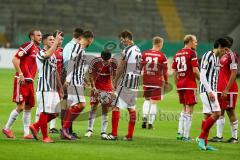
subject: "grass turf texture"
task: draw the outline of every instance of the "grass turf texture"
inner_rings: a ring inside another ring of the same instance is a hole
[[[178,123],[178,115],[182,107],[178,103],[178,96],[174,88],[173,90],[166,95],[164,100],[158,104],[158,115],[154,124],[155,130],[141,129],[141,109],[143,101],[143,97],[138,99],[137,104],[138,115],[135,132],[134,141],[128,142],[119,140],[113,142],[100,140],[101,117],[98,117],[95,122],[94,135],[90,139],[83,136],[87,128],[87,120],[79,121],[74,123],[74,131],[78,133],[81,137],[81,139],[76,141],[66,141],[60,140],[59,135],[50,135],[56,142],[52,144],[45,144],[40,141],[30,140],[23,140],[22,114],[16,121],[12,128],[17,139],[15,140],[8,139],[0,132],[0,160],[9,159],[27,160],[32,159],[36,160],[39,159],[49,160],[56,159],[85,159],[104,160],[109,159],[113,160],[118,159],[155,159],[153,160],[162,159],[232,159],[230,160],[239,159],[240,155],[240,144],[214,143],[209,143],[220,150],[214,152],[208,151],[200,151],[195,141],[191,142],[184,142],[176,140],[176,135]],[[12,109],[15,108],[15,104],[11,102],[14,70],[2,69],[0,71],[0,128],[3,128]],[[191,137],[194,138],[198,136],[200,132],[201,121],[202,117],[201,110],[201,101],[195,106],[195,112],[193,118],[193,122],[191,130]],[[122,111],[119,127],[119,138],[123,137],[127,133],[128,115],[126,111]],[[228,118],[226,116],[226,122],[223,135],[225,140],[231,137]],[[215,125],[211,132],[210,137],[215,136]],[[237,112],[239,117],[240,99],[237,104]],[[34,121],[35,107],[32,112],[32,122]],[[109,117],[109,132],[111,128],[111,120]],[[58,119],[57,128],[60,128],[60,120]],[[85,112],[88,111],[90,107],[88,103]]]

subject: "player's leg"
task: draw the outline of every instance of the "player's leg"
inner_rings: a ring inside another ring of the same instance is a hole
[[[25,105],[25,107],[23,113],[23,121],[24,133],[24,137],[22,138],[27,139],[33,139],[33,137],[31,133],[30,135],[29,125],[30,127],[31,121],[31,110],[32,106],[28,105]]]
[[[225,110],[221,110],[221,114],[219,118],[217,119],[216,124],[216,136],[208,140],[211,142],[222,142],[223,140],[223,131],[225,123],[225,117],[224,119]]]
[[[125,135],[125,140],[132,140],[134,132],[136,120],[136,113],[135,106],[132,106],[134,107],[128,108],[129,116],[128,131],[128,133],[126,137]]]
[[[97,105],[91,105],[91,110],[90,108],[88,123],[88,127],[87,131],[85,135],[86,137],[90,137],[92,135],[93,131],[94,124],[96,115],[97,107]]]
[[[227,110],[227,114],[229,118],[230,122],[231,133],[232,137],[226,142],[233,143],[237,143],[238,141],[238,121],[236,113],[234,108],[229,109],[231,108],[227,109],[226,112]]]
[[[118,132],[118,127],[120,116],[120,111],[119,107],[115,106],[114,108],[113,106],[112,115],[112,130],[111,134],[108,135],[107,139],[110,140],[117,140]]]
[[[108,108],[110,107],[112,107],[106,104],[102,104],[102,113],[101,128],[101,137],[102,139],[106,139],[107,138],[107,134],[108,120]]]
[[[150,97],[150,93],[151,91],[149,87],[143,87],[144,93],[143,95],[145,98],[142,109],[143,116],[142,119],[143,123],[142,121],[142,128],[146,128],[147,126],[147,122],[149,117],[149,113],[151,104]]]
[[[153,124],[155,120],[157,111],[157,106],[158,100],[155,100],[151,99],[151,105],[149,113],[148,130],[149,129],[153,129]]]
[[[187,141],[191,140],[190,136],[188,135],[190,135],[190,131],[192,122],[192,118],[194,107],[194,105],[186,105],[186,111],[184,115],[184,125],[183,123],[184,127],[183,138],[184,141]]]
[[[183,94],[184,94],[182,90],[180,90],[178,91],[179,99],[180,104],[182,104],[182,110],[179,117],[178,128],[177,138],[178,140],[182,140],[184,129],[184,118],[185,120],[184,116],[186,111],[186,106],[184,105],[185,103]]]

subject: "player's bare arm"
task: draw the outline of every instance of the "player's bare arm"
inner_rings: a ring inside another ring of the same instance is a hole
[[[123,60],[121,60],[117,68],[116,74],[115,78],[113,82],[113,85],[116,90],[118,83],[118,82],[124,70],[124,68],[127,62]]]
[[[198,80],[200,80],[200,76],[199,69],[198,67],[193,67],[193,72],[195,76]]]
[[[16,71],[19,73],[19,82],[20,84],[24,84],[24,77],[20,67],[20,59],[14,56],[12,60],[12,62]],[[24,54],[24,52],[23,51],[19,51],[23,53],[18,53],[20,54]]]
[[[177,77],[178,75],[176,70],[174,68],[173,70],[173,76],[175,85],[177,86]]]
[[[63,88],[60,77],[57,71],[56,74],[57,86],[60,99],[62,99],[64,95]]]

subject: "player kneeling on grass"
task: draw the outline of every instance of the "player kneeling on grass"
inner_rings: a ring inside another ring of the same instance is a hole
[[[46,48],[40,51],[37,55],[36,62],[37,62],[38,72],[37,96],[36,95],[37,99],[38,109],[40,111],[39,120],[35,123],[33,124],[29,127],[35,139],[38,140],[37,136],[39,128],[41,129],[43,142],[50,143],[54,141],[52,139],[48,137],[48,128],[47,123],[58,116],[58,114],[60,111],[61,107],[59,106],[60,102],[60,98],[57,89],[58,87],[61,91],[62,90],[61,83],[59,76],[57,72],[57,62],[56,58],[54,54],[57,48],[57,47],[63,38],[62,36],[62,32],[58,32],[56,36],[55,41],[53,36],[49,35],[46,40],[48,45],[45,45]]]
[[[92,89],[91,94],[90,100],[91,108],[89,116],[88,127],[88,129],[85,135],[86,137],[90,137],[92,135],[93,131],[93,127],[96,115],[97,108],[99,103],[100,102],[102,106],[102,114],[101,137],[102,139],[106,139],[107,135],[108,115],[107,114],[109,109],[107,108],[112,107],[112,97],[111,99],[113,92],[112,81],[115,77],[117,66],[117,60],[113,58],[111,58],[111,52],[107,50],[101,52],[101,57],[97,57],[93,59],[90,63],[89,68],[89,77],[91,84]]]
[[[113,84],[115,89],[116,89],[116,100],[115,105],[112,112],[112,133],[108,135],[107,139],[110,140],[117,140],[118,132],[118,125],[120,116],[120,112],[119,109],[122,108],[122,109],[127,108],[129,113],[129,116],[128,133],[124,138],[123,140],[132,140],[135,126],[136,118],[136,111],[135,107],[137,98],[137,93],[139,85],[140,73],[141,58],[141,54],[140,50],[137,45],[134,44],[132,37],[132,33],[126,30],[122,32],[119,36],[121,43],[126,47],[124,48],[122,58],[118,66],[116,73],[116,76]]]
[[[210,129],[219,117],[221,112],[220,106],[217,97],[217,86],[219,67],[219,57],[226,53],[226,50],[228,46],[228,42],[225,38],[220,38],[215,41],[214,45],[214,49],[211,51],[206,52],[202,57],[201,63],[200,78],[200,97],[202,101],[203,108],[204,118],[202,121],[202,130],[197,140],[198,145],[201,150],[217,150],[211,146],[208,145],[208,137]]]
[[[143,119],[142,128],[146,128],[147,126],[147,120],[148,122],[148,129],[153,129],[153,123],[155,119],[157,111],[157,104],[161,99],[162,101],[163,97],[164,87],[168,85],[168,74],[167,59],[165,55],[165,54],[160,51],[162,49],[163,45],[163,38],[159,37],[154,37],[153,40],[153,48],[144,52],[142,56],[143,78],[143,87],[145,100],[143,106]],[[149,115],[149,119],[148,121],[148,117]],[[164,82],[163,80],[164,77]]]

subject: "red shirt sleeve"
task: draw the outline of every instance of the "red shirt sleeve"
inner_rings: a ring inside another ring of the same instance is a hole
[[[199,65],[198,64],[198,60],[196,54],[196,52],[192,52],[191,59],[191,63],[192,67],[198,67]]]
[[[30,42],[27,42],[22,45],[21,45],[19,49],[15,55],[15,57],[19,58],[20,59],[26,55],[27,55],[31,48],[32,48],[34,44],[31,40]],[[24,53],[21,52],[22,50],[23,52]]]

